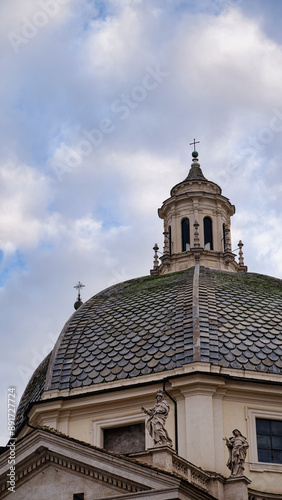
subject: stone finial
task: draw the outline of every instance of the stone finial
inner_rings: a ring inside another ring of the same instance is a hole
[[[232,431],[233,436],[229,438],[223,438],[227,447],[229,451],[229,457],[228,461],[226,465],[231,470],[231,476],[244,476],[244,465],[246,457],[248,447],[249,447],[248,443],[245,437],[241,433],[238,429]]]
[[[199,225],[198,221],[195,220],[194,225],[193,223],[194,231],[194,248],[199,248],[200,246],[199,232],[198,231]]]
[[[168,235],[169,237],[169,233],[166,229],[163,233],[164,237],[164,244],[163,253],[164,257],[165,255],[169,255],[169,240]]]
[[[232,252],[231,243],[230,233],[230,229],[229,225],[226,225],[224,229],[225,235],[225,246],[224,251],[227,252]]]
[[[159,265],[158,254],[159,247],[158,246],[156,242],[153,248],[154,252],[154,256],[153,269],[155,271],[157,270]]]
[[[225,241],[224,246],[224,262],[227,267],[230,263],[230,262],[234,261],[235,257],[235,256],[232,252],[230,232],[230,227],[227,223],[225,226],[224,224],[224,237]]]
[[[163,446],[167,445],[172,447],[172,441],[169,436],[167,431],[164,426],[169,412],[170,407],[166,400],[165,400],[163,391],[159,390],[155,397],[155,403],[152,409],[145,409],[142,405],[141,409],[149,416],[146,426],[148,431],[154,442],[154,446]]]
[[[194,247],[191,248],[192,253],[194,254],[195,262],[198,263],[199,263],[200,259],[200,256],[203,250],[204,249],[200,247],[200,241],[198,227],[199,229],[199,224],[197,220],[196,219],[193,225],[194,229]]]
[[[242,248],[244,246],[241,240],[240,240],[238,244],[239,250],[239,264],[240,266],[244,266],[244,260]]]

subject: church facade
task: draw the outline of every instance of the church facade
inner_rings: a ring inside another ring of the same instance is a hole
[[[160,259],[156,244],[153,268],[150,275],[115,285],[99,293],[83,304],[78,301],[76,310],[64,327],[53,350],[36,370],[21,399],[16,418],[16,443],[17,455],[15,492],[10,491],[7,479],[9,448],[0,456],[1,470],[0,484],[1,499],[12,495],[16,499],[44,500],[48,498],[86,500],[110,498],[155,499],[282,500],[282,280],[246,271],[240,240],[238,263],[231,244],[231,221],[236,209],[222,193],[219,186],[205,178],[198,160],[198,153],[194,150],[192,163],[188,176],[174,187],[158,212],[164,223],[164,248]]]

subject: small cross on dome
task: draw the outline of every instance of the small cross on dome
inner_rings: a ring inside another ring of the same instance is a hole
[[[84,303],[81,300],[80,292],[81,288],[85,287],[85,285],[83,285],[79,280],[77,284],[73,287],[78,290],[78,295],[77,300],[74,305],[74,307],[76,310]]]
[[[197,153],[195,145],[199,143],[200,143],[200,141],[196,141],[194,137],[194,141],[189,144],[194,146],[194,151],[192,152],[192,156],[193,158],[197,158],[198,156],[198,151]]]
[[[80,292],[81,288],[85,287],[85,285],[84,285],[79,281],[78,280],[78,284],[73,287],[78,290],[78,294],[80,297]]]

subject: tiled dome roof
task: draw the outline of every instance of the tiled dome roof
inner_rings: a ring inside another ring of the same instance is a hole
[[[49,358],[38,367],[27,387],[19,407],[18,423],[29,402],[40,400],[43,389],[69,389],[92,386],[105,382],[127,379],[143,375],[163,372],[197,361],[201,361],[228,368],[275,373],[282,373],[282,280],[252,273],[230,273],[201,268],[195,281],[195,268],[161,276],[149,276],[128,281],[111,287],[95,295],[76,311],[65,326]],[[195,351],[195,334],[200,338],[200,350]],[[198,305],[195,310],[195,299]]]

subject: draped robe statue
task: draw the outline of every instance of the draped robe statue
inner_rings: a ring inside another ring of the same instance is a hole
[[[154,441],[154,446],[167,445],[172,447],[172,441],[169,436],[166,429],[164,427],[170,408],[167,402],[164,398],[164,394],[163,391],[158,391],[155,397],[155,403],[152,409],[147,410],[142,405],[141,409],[149,416],[147,423],[147,429],[150,435]]]
[[[244,465],[248,448],[249,446],[245,437],[241,433],[238,429],[234,429],[232,433],[234,435],[230,438],[224,438],[227,447],[229,451],[229,457],[228,461],[226,465],[231,470],[231,476],[242,476],[244,472]]]

